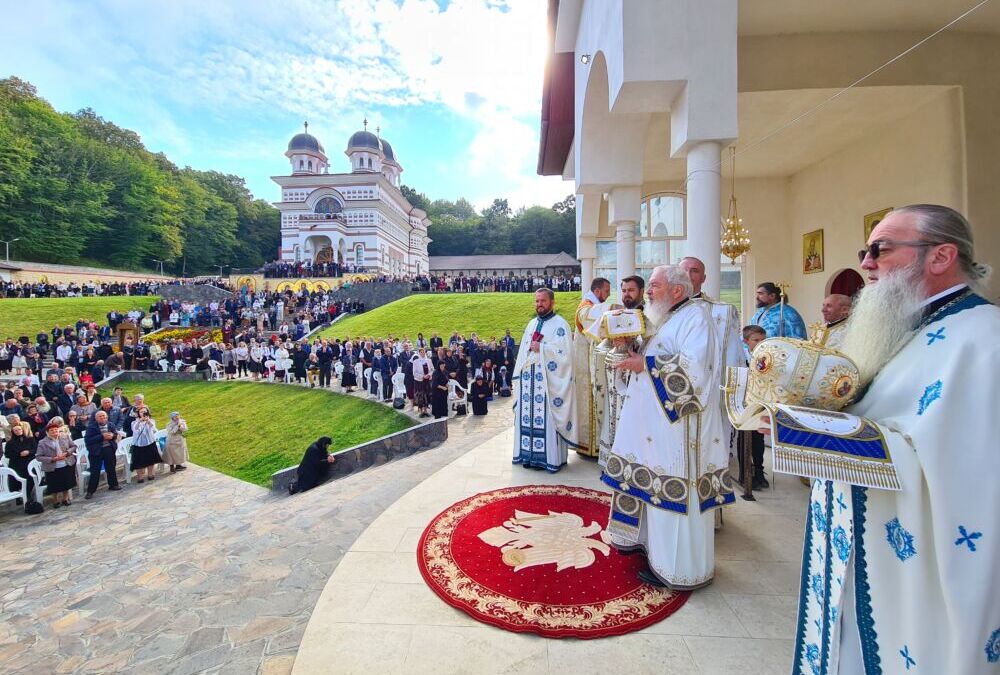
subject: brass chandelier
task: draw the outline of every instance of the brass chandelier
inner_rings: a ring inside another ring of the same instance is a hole
[[[735,146],[730,146],[730,150],[732,174],[731,193],[727,217],[722,219],[721,252],[732,260],[733,264],[742,255],[750,251],[751,247],[750,235],[747,229],[743,224],[743,220],[738,213],[737,199],[735,193]]]

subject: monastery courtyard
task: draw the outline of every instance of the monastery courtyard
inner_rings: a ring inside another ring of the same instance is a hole
[[[441,601],[422,581],[414,551],[424,527],[441,509],[478,492],[527,483],[565,484],[600,489],[595,465],[571,453],[570,464],[555,476],[510,465],[511,417],[509,408],[498,401],[485,418],[452,419],[449,440],[438,448],[374,468],[290,498],[199,467],[115,494],[101,491],[96,500],[29,519],[12,507],[0,513],[2,584],[0,591],[0,672],[71,673],[382,673],[603,672],[627,664],[636,673],[787,673],[791,661],[806,490],[794,477],[781,476],[752,503],[737,498],[716,538],[716,579],[710,587],[695,592],[682,608],[661,622],[629,635],[596,640],[550,639],[504,631],[475,621]]]

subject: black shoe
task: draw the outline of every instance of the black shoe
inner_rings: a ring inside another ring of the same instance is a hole
[[[754,478],[752,482],[752,488],[755,490],[760,490],[765,489],[770,487],[769,482],[763,476],[759,476]]]
[[[290,483],[288,486],[288,491],[289,495],[293,495],[297,493],[298,491],[297,483]]]
[[[53,508],[57,509],[61,507],[62,506],[61,502],[54,502],[53,507]]]
[[[116,486],[109,487],[109,491],[121,491],[123,488],[119,485],[114,485]]]
[[[176,469],[178,470],[176,471],[181,471],[186,470],[187,467],[184,465],[177,465]]]
[[[87,492],[84,497],[85,500],[89,500],[93,498],[93,493],[91,492]]]
[[[665,588],[666,584],[659,580],[659,578],[650,570],[646,569],[638,572],[638,578],[645,583],[658,588]]]

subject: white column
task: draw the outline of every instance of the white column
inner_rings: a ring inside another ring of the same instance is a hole
[[[581,282],[582,288],[586,291],[594,277],[594,266],[596,258],[596,236],[583,234],[578,237],[577,248],[578,259],[581,261]],[[596,225],[594,230],[596,233]]]
[[[636,256],[635,233],[636,221],[625,220],[613,223],[616,229],[617,273],[618,283],[621,284],[622,279],[635,274]]]
[[[719,297],[721,268],[720,262],[721,252],[720,156],[721,144],[715,141],[703,141],[690,148],[687,155],[687,254],[698,258],[704,263],[707,277],[702,291],[715,298]]]
[[[591,257],[580,257],[581,267],[581,287],[584,292],[588,291],[594,276],[594,267],[595,259]]]
[[[624,186],[612,189],[609,195],[609,202],[608,219],[616,231],[617,269],[618,284],[624,278],[635,274],[636,255],[635,246],[635,228],[640,216],[640,207],[641,199],[639,186]]]

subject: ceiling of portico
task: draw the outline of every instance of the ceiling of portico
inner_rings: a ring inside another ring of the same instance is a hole
[[[882,30],[891,31],[935,31],[977,4],[979,0],[837,0],[833,3],[827,2],[795,0],[740,0],[739,5],[739,35],[767,35],[797,33],[819,33]],[[1000,3],[989,2],[952,27],[949,31],[995,33],[1000,32]]]
[[[849,91],[818,111],[798,121],[761,143],[756,142],[837,93],[835,89],[747,92],[738,94],[739,138],[737,144],[737,177],[776,177],[792,175],[903,117],[948,90],[948,86],[897,86],[893,87],[859,87]],[[669,159],[670,121],[668,112],[652,115],[647,133],[644,163],[644,182],[684,181],[686,159]],[[728,165],[723,172],[728,175]]]

